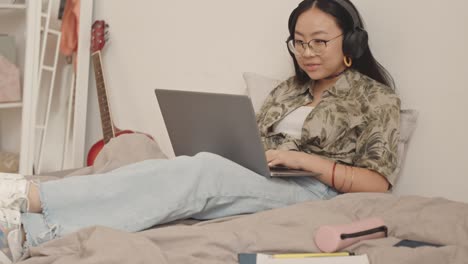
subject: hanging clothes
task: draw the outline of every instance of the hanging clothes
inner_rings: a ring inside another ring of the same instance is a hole
[[[61,29],[62,35],[60,46],[60,51],[63,55],[73,57],[74,67],[76,72],[76,53],[78,49],[79,22],[80,12],[80,0],[66,0]]]

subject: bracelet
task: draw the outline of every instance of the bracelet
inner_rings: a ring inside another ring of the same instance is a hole
[[[355,172],[354,167],[351,167],[352,173],[350,187],[349,185],[348,192],[352,191],[351,190],[353,185],[354,175],[355,177]]]
[[[335,171],[337,163],[335,162],[334,162],[332,170],[332,180],[331,178],[332,187],[336,189],[335,186]]]
[[[341,192],[342,192],[343,188],[345,185],[347,173],[347,167],[348,166],[344,165],[344,175],[342,184],[340,188],[338,189],[337,190]]]

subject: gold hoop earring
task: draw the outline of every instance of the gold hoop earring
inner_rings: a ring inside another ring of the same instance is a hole
[[[348,56],[344,56],[344,63],[348,68],[351,67],[353,62],[351,57]]]

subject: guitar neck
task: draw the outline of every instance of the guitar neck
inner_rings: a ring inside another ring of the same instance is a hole
[[[102,126],[104,143],[107,143],[111,138],[115,137],[115,126],[114,128],[109,108],[107,93],[102,68],[101,52],[97,51],[92,54],[92,60],[94,68],[97,92]]]

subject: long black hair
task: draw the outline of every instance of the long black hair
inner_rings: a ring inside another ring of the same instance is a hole
[[[290,35],[288,39],[294,39],[296,25],[298,18],[301,14],[314,7],[330,15],[335,18],[337,24],[343,32],[345,34],[353,29],[354,23],[352,15],[341,5],[332,0],[304,0],[294,9],[289,18],[288,26]],[[394,89],[395,85],[392,77],[388,71],[375,59],[368,45],[362,56],[358,58],[353,58],[352,68],[369,77]],[[310,81],[310,77],[300,68],[295,56],[290,50],[289,53],[293,59],[296,76],[296,81],[300,84],[304,84]],[[361,17],[358,11],[350,1],[345,0],[354,8],[358,17],[360,24],[364,25]]]

